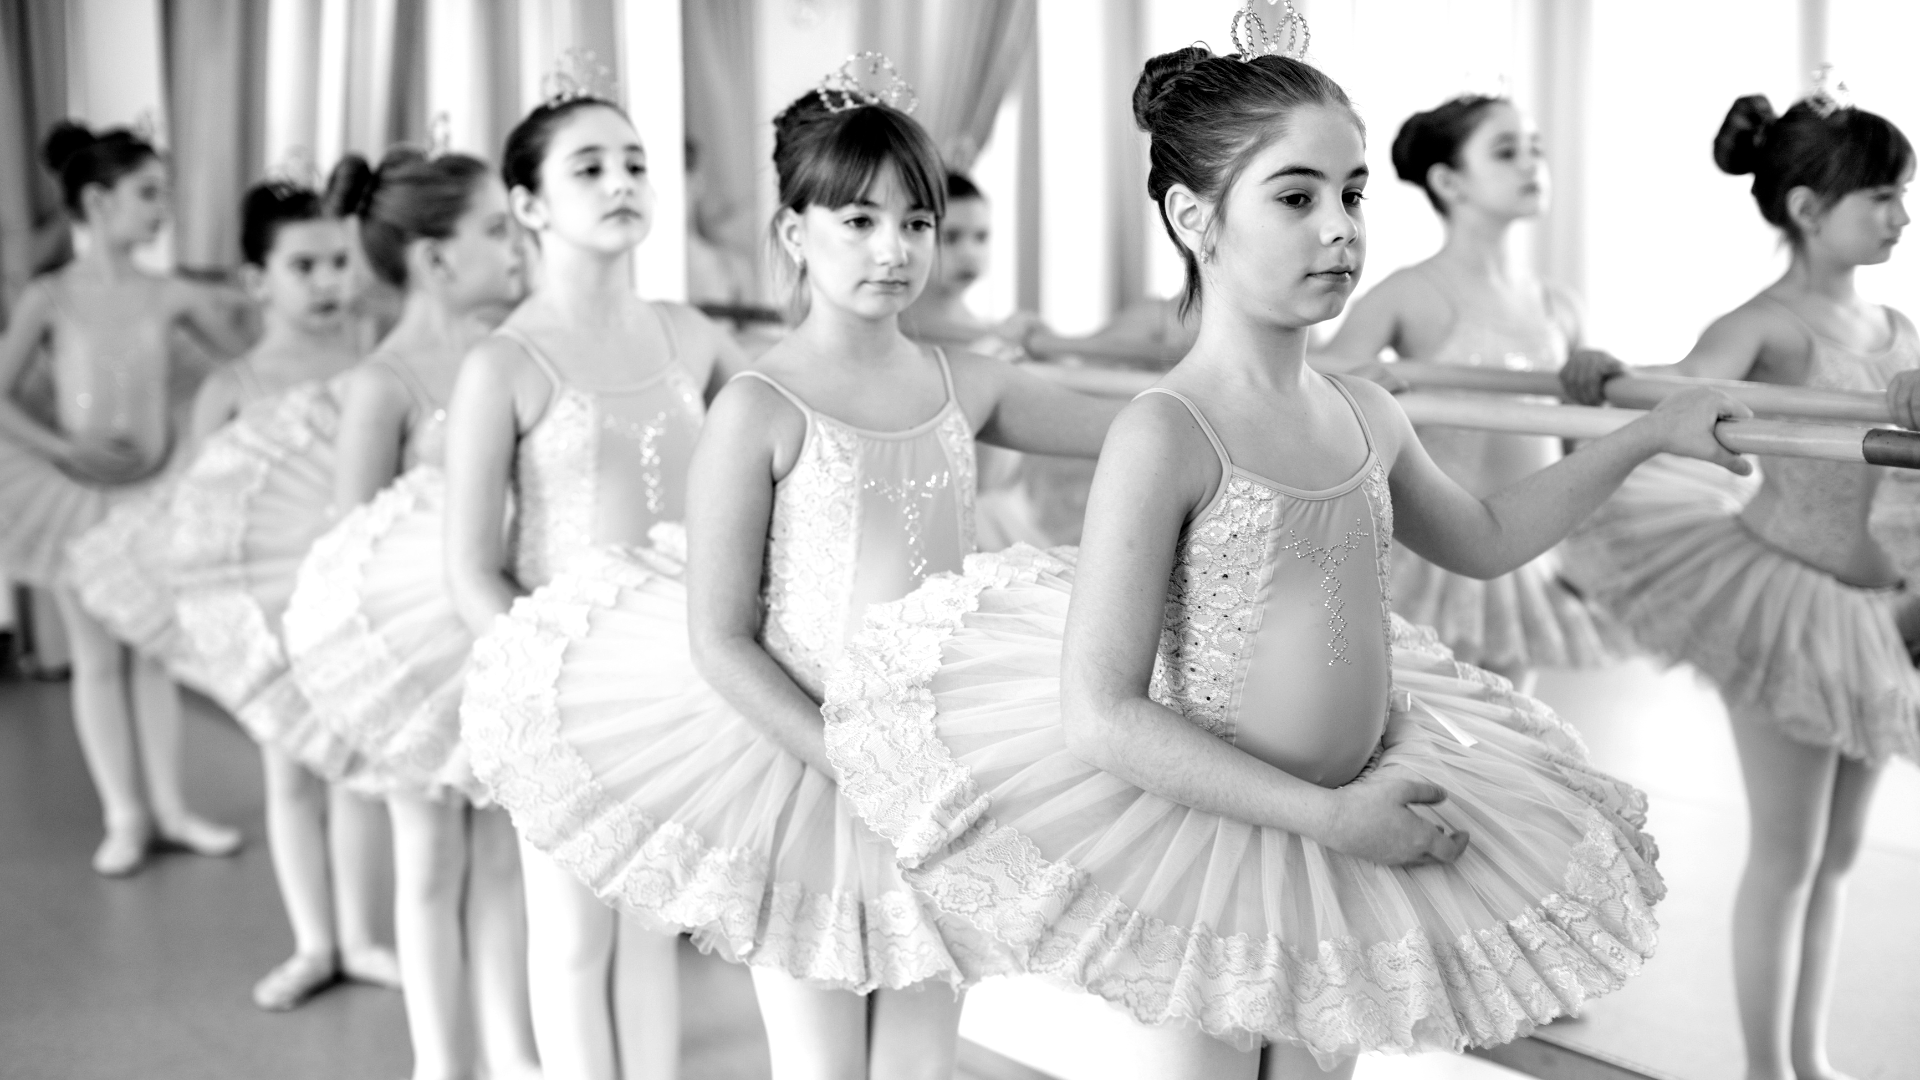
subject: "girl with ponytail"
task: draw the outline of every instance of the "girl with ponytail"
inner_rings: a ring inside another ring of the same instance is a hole
[[[1669,660],[1689,662],[1715,682],[1725,702],[1749,795],[1750,850],[1733,911],[1735,980],[1750,1077],[1832,1077],[1825,1041],[1845,880],[1859,852],[1872,793],[1888,756],[1920,754],[1920,684],[1895,619],[1903,584],[1895,562],[1868,529],[1882,468],[1783,458],[1765,460],[1760,490],[1744,503],[1673,469],[1643,471],[1566,546],[1566,573],[1626,626],[1642,647]],[[1714,160],[1728,174],[1753,176],[1751,191],[1762,217],[1785,239],[1791,258],[1786,272],[1750,300],[1711,323],[1684,360],[1649,370],[1704,377],[1874,391],[1911,383],[1920,367],[1920,335],[1903,313],[1865,300],[1854,289],[1857,268],[1887,261],[1909,220],[1902,198],[1914,168],[1914,151],[1901,131],[1882,117],[1817,93],[1777,115],[1762,95],[1735,101],[1712,145]],[[1576,399],[1597,404],[1603,380],[1625,368],[1610,356],[1576,355],[1562,379]]]

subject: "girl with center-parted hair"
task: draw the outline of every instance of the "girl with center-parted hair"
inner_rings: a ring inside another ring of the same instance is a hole
[[[1396,380],[1391,367],[1377,362],[1387,348],[1404,360],[1512,370],[1557,371],[1581,344],[1581,311],[1571,294],[1526,272],[1513,255],[1509,238],[1515,223],[1541,214],[1548,180],[1538,134],[1508,99],[1469,94],[1408,118],[1393,142],[1392,159],[1400,179],[1420,186],[1445,225],[1444,247],[1426,261],[1395,271],[1354,302],[1335,337],[1313,361],[1324,370],[1349,365],[1391,387]],[[1614,662],[1626,643],[1617,630],[1560,580],[1554,551],[1490,581],[1450,572],[1400,547],[1393,556],[1394,609],[1414,623],[1431,626],[1459,659],[1498,672],[1525,687],[1536,667],[1594,667]],[[1547,438],[1435,427],[1418,431],[1422,443],[1437,464],[1469,493],[1483,498],[1560,459],[1561,443]]]
[[[91,862],[102,875],[119,876],[138,870],[156,840],[207,855],[230,855],[241,846],[241,833],[198,816],[186,806],[180,771],[181,718],[178,694],[160,658],[128,647],[85,606],[68,560],[68,544],[142,493],[155,494],[154,484],[183,442],[168,390],[186,380],[170,338],[186,329],[228,356],[246,347],[227,298],[202,285],[147,273],[134,262],[134,251],[159,236],[169,213],[168,165],[153,146],[125,128],[97,132],[62,122],[46,138],[43,161],[58,176],[66,210],[90,242],[72,262],[29,283],[11,310],[0,348],[0,568],[10,579],[52,589],[72,651],[72,713],[83,756],[103,812],[105,835]],[[51,375],[52,414],[38,416],[15,397],[25,371],[44,347]]]
[[[307,554],[282,624],[294,678],[325,724],[384,776],[394,841],[395,932],[417,1080],[470,1076],[475,1065],[463,1031],[477,1033],[483,1070],[489,1076],[534,1076],[539,1070],[527,1008],[525,917],[516,841],[506,815],[490,807],[459,742],[458,705],[472,640],[447,587],[444,541],[446,405],[465,354],[500,323],[524,293],[524,259],[504,186],[484,162],[469,156],[396,149],[375,169],[356,156],[342,162],[352,192],[346,198],[372,271],[404,298],[399,321],[372,354],[343,380],[332,502],[345,515]],[[461,1019],[471,984],[477,1015],[470,1027]]]
[[[486,742],[512,751],[488,766],[496,795],[513,809],[525,835],[615,906],[691,932],[697,945],[751,967],[776,1077],[946,1077],[953,1073],[960,985],[1004,961],[943,939],[896,869],[893,850],[859,824],[838,794],[822,743],[821,690],[867,605],[900,597],[928,576],[958,569],[971,548],[975,437],[1025,451],[1092,456],[1117,406],[1063,390],[995,360],[915,345],[900,333],[898,317],[927,284],[944,200],[943,171],[929,137],[911,118],[876,98],[814,92],[797,99],[774,120],[780,201],[773,237],[799,278],[806,314],[792,332],[717,396],[688,473],[684,542],[663,530],[655,547],[583,565],[521,603],[493,637],[499,657],[473,677],[469,697],[492,703],[503,731]]]
[[[683,518],[689,457],[711,393],[744,362],[730,339],[694,309],[634,296],[630,255],[649,233],[655,206],[645,150],[627,116],[608,100],[568,95],[537,106],[508,136],[502,168],[513,213],[537,243],[529,297],[462,364],[447,417],[447,558],[452,598],[472,633],[479,634],[461,710],[464,740],[475,773],[518,829],[527,909],[529,977],[535,1036],[546,1076],[592,1079],[674,1075],[678,1053],[676,942],[671,933],[633,932],[573,876],[570,851],[553,851],[554,837],[574,824],[557,806],[581,787],[571,763],[537,751],[550,734],[552,658],[520,652],[521,622],[500,617],[527,610],[525,595],[600,547],[641,545],[656,526]],[[613,1009],[615,981],[622,1006],[638,1023],[618,1029],[633,1041],[617,1045]],[[623,961],[613,976],[616,938]],[[651,658],[632,657],[636,671]]]
[[[1920,754],[1920,683],[1894,618],[1905,591],[1895,562],[1869,531],[1869,517],[1885,468],[1769,457],[1758,492],[1746,503],[1678,468],[1645,470],[1566,545],[1566,572],[1655,655],[1692,664],[1716,683],[1726,705],[1749,797],[1750,846],[1733,913],[1735,982],[1751,1077],[1833,1077],[1825,1042],[1845,882],[1863,841],[1872,792],[1888,756]],[[1920,367],[1920,336],[1906,316],[1857,295],[1855,270],[1887,261],[1909,220],[1902,201],[1915,164],[1907,137],[1881,116],[1815,95],[1776,116],[1764,96],[1736,100],[1714,141],[1714,160],[1727,173],[1753,176],[1752,193],[1766,221],[1782,232],[1792,256],[1783,277],[1710,325],[1684,360],[1652,371],[1803,386],[1890,392],[1896,410]],[[1581,401],[1598,401],[1603,380],[1623,367],[1610,357],[1582,356],[1569,363],[1562,380]]]
[[[1501,678],[1455,661],[1431,633],[1389,615],[1388,555],[1394,538],[1456,573],[1501,574],[1546,550],[1653,452],[1670,449],[1745,468],[1713,439],[1711,424],[1744,409],[1717,393],[1697,390],[1483,501],[1436,467],[1390,394],[1370,381],[1318,374],[1304,362],[1309,328],[1339,314],[1364,263],[1364,131],[1343,90],[1311,65],[1279,55],[1217,56],[1198,45],[1150,59],[1134,91],[1135,119],[1152,137],[1149,191],[1187,265],[1187,301],[1201,316],[1194,349],[1117,418],[1099,458],[1082,548],[979,555],[896,604],[875,606],[828,689],[826,743],[844,791],[868,823],[897,846],[906,874],[958,941],[981,934],[1030,972],[1104,996],[1145,1026],[1128,1057],[1141,1077],[1252,1077],[1267,1041],[1269,1076],[1348,1071],[1359,1052],[1453,1050],[1507,1042],[1624,983],[1654,946],[1653,904],[1662,893],[1640,792],[1589,767],[1577,734]]]

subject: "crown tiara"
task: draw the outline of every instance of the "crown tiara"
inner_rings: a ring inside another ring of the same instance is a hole
[[[612,70],[600,62],[592,51],[578,47],[571,47],[562,52],[553,70],[543,77],[541,84],[544,105],[551,108],[576,100],[612,101],[615,97]]]
[[[427,155],[430,159],[444,156],[450,152],[452,137],[452,124],[450,112],[443,110],[434,114],[429,123]]]
[[[1852,107],[1851,93],[1846,83],[1838,77],[1834,65],[1824,62],[1812,74],[1813,87],[1806,99],[1818,115],[1824,118],[1839,110]]]
[[[284,158],[269,170],[265,179],[271,183],[288,185],[313,190],[321,188],[321,180],[317,164],[310,149],[302,145],[289,148]]]
[[[863,51],[849,56],[838,69],[822,77],[818,85],[818,91],[828,111],[836,113],[866,106],[886,106],[911,115],[919,101],[912,87],[901,78],[891,60],[878,51]],[[878,86],[870,88],[867,80],[881,80]]]
[[[1247,0],[1246,5],[1236,13],[1230,25],[1230,36],[1241,61],[1250,61],[1260,56],[1277,55],[1304,62],[1311,35],[1305,18],[1290,0]],[[1257,10],[1263,1],[1274,19],[1272,26]],[[1284,9],[1278,12],[1270,10],[1278,6]]]

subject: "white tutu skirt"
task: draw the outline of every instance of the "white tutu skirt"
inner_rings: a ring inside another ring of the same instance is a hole
[[[0,568],[9,579],[46,588],[67,584],[67,549],[70,542],[105,518],[111,506],[138,493],[146,484],[115,486],[97,484],[74,478],[44,458],[0,436],[0,507],[5,509],[0,521]]]
[[[284,639],[296,684],[331,731],[359,752],[399,790],[436,799],[452,794],[481,799],[459,736],[459,705],[472,639],[447,590],[444,538],[445,478],[440,468],[424,465],[405,474],[371,500],[351,511],[313,545],[302,566],[283,619]]]
[[[874,829],[899,847],[908,880],[938,908],[943,927],[985,932],[1018,955],[1024,969],[1105,997],[1143,1025],[1185,1024],[1245,1047],[1267,1039],[1305,1045],[1324,1062],[1352,1053],[1448,1051],[1507,1042],[1623,984],[1652,952],[1656,927],[1651,907],[1663,894],[1640,792],[1591,768],[1576,733],[1500,677],[1456,662],[1430,633],[1393,620],[1395,704],[1374,770],[1437,783],[1449,793],[1432,817],[1471,834],[1471,845],[1454,865],[1395,868],[1339,854],[1297,834],[1239,823],[1159,798],[1086,764],[1067,749],[1061,723],[1059,663],[1075,553],[1018,548],[969,558],[965,574],[934,577],[904,601],[875,607],[827,691],[827,743],[848,797]]]
[[[1544,667],[1584,669],[1611,666],[1632,653],[1630,641],[1611,621],[1560,578],[1558,553],[1552,551],[1508,574],[1487,581],[1445,570],[1396,544],[1392,564],[1393,609],[1413,624],[1431,627],[1461,662],[1507,669]]]
[[[940,980],[955,984],[1001,970],[938,932],[929,909],[902,880],[892,849],[862,825],[831,780],[776,746],[697,675],[687,641],[685,592],[673,557],[649,551],[592,553],[517,604],[475,646],[462,712],[463,731],[476,775],[509,811],[522,838],[555,858],[605,901],[657,925],[688,930],[703,951],[857,993]]]
[[[1836,749],[1852,758],[1875,761],[1920,750],[1920,681],[1894,623],[1893,608],[1906,594],[1898,590],[1853,587],[1769,545],[1749,531],[1738,516],[1753,487],[1708,463],[1662,457],[1642,466],[1564,545],[1564,573],[1622,624],[1642,648],[1668,661],[1690,663],[1713,681],[1732,712],[1765,715],[1795,742]]]
[[[364,760],[325,725],[293,678],[281,640],[281,621],[303,558],[328,525],[333,492],[333,443],[339,417],[337,401],[326,385],[316,381],[254,405],[208,438],[175,487],[171,512],[173,531],[171,548],[178,624],[192,658],[188,668],[176,672],[233,714],[255,740],[283,752],[330,781],[355,780],[371,786]]]
[[[179,629],[170,560],[171,514],[174,484],[171,474],[167,480],[147,487],[133,497],[117,501],[102,520],[76,537],[68,546],[70,584],[83,607],[110,632],[131,647],[191,676],[186,680],[197,685],[207,681],[207,674],[194,668],[193,655]]]

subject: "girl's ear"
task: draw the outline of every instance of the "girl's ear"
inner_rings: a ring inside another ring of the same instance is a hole
[[[262,267],[249,262],[240,267],[240,284],[247,295],[257,302],[265,302],[265,273]]]
[[[1426,178],[1428,186],[1435,194],[1443,205],[1451,208],[1456,204],[1462,193],[1463,179],[1457,169],[1444,162],[1433,164],[1429,169]]]
[[[80,199],[82,223],[101,220],[111,199],[111,193],[106,186],[96,183],[89,183],[82,188]]]
[[[405,255],[409,281],[444,280],[448,275],[449,269],[439,242],[430,238],[417,238],[407,244]]]
[[[1201,262],[1210,261],[1212,254],[1214,208],[1183,184],[1174,184],[1163,197],[1163,209],[1182,245]]]
[[[776,217],[774,225],[774,234],[783,251],[796,267],[804,267],[804,240],[805,230],[803,217],[800,213],[790,208],[783,208]]]
[[[509,201],[512,214],[522,227],[533,232],[543,231],[548,223],[547,209],[541,196],[523,186],[515,186],[509,192]]]
[[[1820,197],[1809,187],[1802,185],[1789,190],[1786,200],[1787,216],[1801,236],[1810,236],[1818,232],[1828,208],[1821,205]]]

